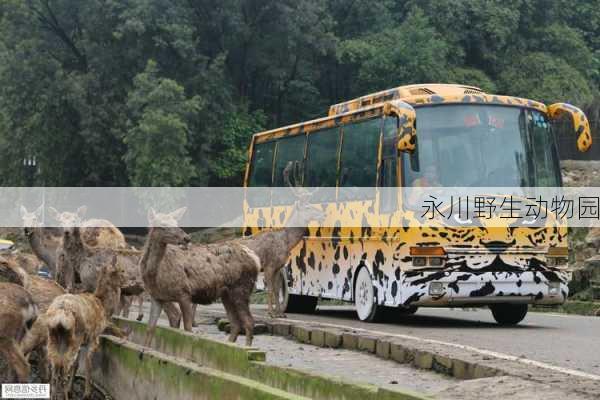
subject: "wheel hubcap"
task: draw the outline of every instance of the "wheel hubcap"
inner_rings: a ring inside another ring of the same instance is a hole
[[[355,307],[360,319],[363,320],[367,318],[371,312],[373,305],[373,287],[368,272],[361,270],[358,278],[355,297]]]

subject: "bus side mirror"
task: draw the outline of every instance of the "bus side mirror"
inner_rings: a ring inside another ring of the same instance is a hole
[[[385,103],[383,111],[386,116],[393,115],[398,118],[398,135],[397,149],[402,152],[413,153],[416,148],[417,139],[416,134],[416,112],[412,106],[400,100],[396,100]]]
[[[573,131],[577,137],[577,147],[580,152],[585,152],[592,146],[592,140],[589,122],[586,116],[582,110],[572,105],[565,103],[556,103],[547,107],[548,116],[552,120],[556,120],[565,114],[569,116],[572,123]]]

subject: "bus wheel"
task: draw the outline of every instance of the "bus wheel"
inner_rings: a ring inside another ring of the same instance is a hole
[[[515,325],[522,321],[528,312],[528,308],[527,304],[495,304],[490,306],[490,308],[494,318],[498,324],[503,325]]]
[[[375,291],[370,274],[367,268],[361,268],[356,279],[354,297],[355,307],[358,317],[361,321],[374,322],[380,319],[385,308],[376,304]]]

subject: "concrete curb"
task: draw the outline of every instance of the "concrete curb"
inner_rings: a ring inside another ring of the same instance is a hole
[[[303,371],[271,365],[264,362],[266,357],[265,353],[256,349],[218,341],[187,332],[165,327],[157,327],[152,347],[155,351],[220,371],[248,379],[288,393],[315,399],[348,400],[426,400],[428,397],[406,390],[385,390],[372,385],[353,384],[337,378],[324,376]],[[291,335],[303,343],[311,343],[311,339],[326,345],[326,335],[324,331],[314,330],[310,327],[290,325],[279,323],[272,326],[268,325],[270,331],[287,332],[287,336]],[[115,317],[116,324],[123,328],[131,329],[130,340],[137,343],[143,343],[147,324]],[[339,342],[340,336],[330,332],[329,342]],[[227,329],[226,321],[220,320],[217,325],[223,330]]]
[[[500,376],[511,376],[558,388],[572,387],[574,392],[595,398],[600,392],[600,380],[596,380],[567,374],[561,371],[560,368],[548,369],[537,365],[533,362],[528,363],[488,355],[462,348],[449,346],[439,343],[417,340],[409,338],[380,335],[351,329],[334,328],[322,323],[303,321],[299,322],[282,319],[276,319],[256,318],[267,326],[271,334],[278,335],[281,330],[274,330],[274,326],[282,324],[288,326],[290,332],[297,331],[299,325],[303,328],[303,335],[311,335],[312,331],[319,331],[331,332],[332,337],[341,337],[341,347],[346,349],[368,351],[381,358],[386,359],[386,357],[399,363],[410,364],[416,368],[429,369],[459,379],[469,379],[490,378]],[[205,310],[205,314],[216,316],[224,316],[219,311]],[[375,349],[373,352],[372,341],[376,337]],[[284,334],[282,336],[294,337],[294,335]],[[325,347],[329,347],[326,342]]]
[[[419,369],[430,369],[460,379],[476,379],[504,375],[501,370],[480,364],[481,360],[460,359],[445,353],[440,349],[431,350],[426,348],[421,344],[413,343],[393,337],[372,335],[349,330],[345,331],[329,328],[315,324],[301,325],[278,320],[261,320],[261,324],[267,325],[269,333],[279,336],[290,337],[300,342],[322,347],[329,347],[333,348],[342,347],[349,350],[356,350],[371,353],[382,359],[390,359],[403,364],[408,363]],[[219,319],[218,324],[219,329],[225,330],[228,323],[226,319]]]
[[[135,398],[140,399],[149,399],[208,400],[217,399],[232,400],[240,398],[274,400],[308,400],[307,398],[283,391],[249,379],[192,363],[180,358],[166,355],[130,342],[125,342],[112,337],[102,337],[101,350],[95,358],[93,380],[107,388],[110,395],[117,399]]]

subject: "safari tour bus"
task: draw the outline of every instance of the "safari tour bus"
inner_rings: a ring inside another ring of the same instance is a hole
[[[401,313],[414,313],[418,307],[445,307],[488,306],[499,324],[517,324],[525,317],[529,304],[561,305],[568,296],[568,247],[566,226],[470,226],[440,227],[407,223],[416,212],[407,208],[400,189],[418,187],[561,187],[561,180],[557,148],[552,126],[559,119],[567,119],[579,151],[585,151],[592,145],[589,123],[581,110],[564,102],[548,105],[528,99],[488,94],[475,87],[451,84],[424,84],[398,87],[331,106],[327,117],[254,134],[250,147],[244,186],[270,188],[286,186],[284,168],[293,164],[295,184],[309,188],[335,188],[336,204],[313,197],[310,202],[326,211],[326,219],[320,226],[310,225],[304,238],[295,248],[283,269],[279,300],[287,311],[314,312],[318,298],[353,302],[359,319],[365,321],[381,319],[386,309]],[[245,235],[251,234],[264,225],[282,223],[292,212],[292,199],[287,202],[273,196],[264,196],[245,205]],[[399,188],[385,191],[386,196],[355,195],[350,188]],[[368,213],[376,213],[390,221],[389,225],[369,227]]]

